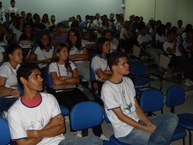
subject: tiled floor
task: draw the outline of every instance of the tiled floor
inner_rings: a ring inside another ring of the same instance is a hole
[[[183,86],[186,91],[187,98],[184,104],[177,107],[176,108],[176,113],[188,112],[193,113],[192,104],[193,106],[193,87],[186,87],[183,82],[179,83]],[[112,127],[111,124],[107,123],[104,121],[102,124],[103,131],[106,137],[110,137],[113,133]],[[166,81],[164,79],[163,84],[163,94],[165,94],[168,87],[175,84],[174,82]],[[70,137],[75,137],[74,133],[73,133],[69,131],[69,124],[68,117],[66,117],[66,123],[67,131],[65,135],[67,138]],[[159,87],[159,83],[158,80],[151,82],[151,84],[155,87]],[[179,141],[172,142],[172,145],[182,145],[182,140],[177,140]],[[187,135],[185,139],[186,141],[186,145],[190,144],[189,143],[189,136]],[[164,108],[164,112],[169,112],[170,110],[165,105]],[[89,134],[92,134],[91,128],[89,131]],[[171,78],[171,80],[175,81],[175,79]],[[169,78],[167,74],[166,77],[167,78]]]

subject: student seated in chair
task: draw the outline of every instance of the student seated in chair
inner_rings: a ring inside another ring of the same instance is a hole
[[[76,145],[102,145],[102,141],[97,137],[93,136],[89,136],[84,138],[79,138],[65,139],[63,134],[65,131],[65,122],[56,99],[51,94],[43,93],[39,93],[43,88],[43,81],[40,70],[37,65],[31,64],[21,66],[17,72],[17,78],[20,84],[21,83],[24,90],[23,96],[18,99],[11,107],[8,112],[8,121],[12,140],[16,141],[16,144],[21,145],[37,145],[35,144],[42,145],[67,145],[71,144]]]
[[[113,127],[115,137],[122,142],[134,145],[169,145],[174,131],[178,123],[178,119],[176,115],[169,113],[164,114],[150,118],[145,115],[138,103],[135,97],[136,97],[135,89],[133,83],[130,78],[123,76],[129,74],[129,66],[128,62],[127,57],[123,54],[119,52],[112,52],[108,58],[108,63],[109,67],[112,71],[112,76],[103,85],[101,93],[102,100],[104,101],[105,111]]]

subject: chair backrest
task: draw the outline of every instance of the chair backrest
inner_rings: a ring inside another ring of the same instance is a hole
[[[141,48],[139,46],[135,45],[133,47],[133,56],[137,57],[135,58],[140,58],[140,56]]]
[[[9,143],[11,140],[10,132],[7,121],[4,119],[0,118],[0,143],[1,145],[5,145],[9,144]]]
[[[145,90],[142,94],[141,98],[140,99],[140,105],[144,112],[152,112],[161,110],[163,108],[164,100],[163,94],[160,90],[156,89],[147,89],[149,90]]]
[[[84,129],[94,127],[92,126],[96,126],[100,124],[102,124],[101,123],[103,119],[103,112],[101,107],[98,103],[90,101],[84,101],[86,102],[81,102],[75,105],[71,111],[70,114],[70,123],[72,130],[74,130],[75,131]]]
[[[167,90],[166,97],[166,106],[171,108],[182,104],[184,103],[186,95],[185,97],[185,90],[179,85],[172,85],[174,86],[170,86]]]
[[[133,78],[134,85],[143,85],[149,82],[148,77],[148,72],[147,68],[143,62],[141,61],[131,61],[129,62],[130,68],[130,74],[134,79]]]
[[[160,60],[159,64],[160,62],[160,67],[161,67],[167,70],[168,68],[168,64],[169,66],[170,60],[171,58],[165,55],[161,54],[160,56]]]

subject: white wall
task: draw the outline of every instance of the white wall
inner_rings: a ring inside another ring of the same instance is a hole
[[[58,22],[59,21],[66,19],[67,19],[72,16],[76,16],[77,14],[81,15],[83,20],[84,20],[84,16],[88,14],[91,15],[95,15],[98,11],[101,15],[105,14],[109,15],[111,13],[122,13],[124,12],[122,8],[121,7],[122,1],[120,0],[16,0],[16,5],[19,9],[21,12],[21,10],[25,10],[26,12],[37,13],[41,16],[45,13],[48,13],[49,15],[54,14],[57,18]],[[3,6],[5,7],[9,5],[9,2],[10,0],[3,1]]]
[[[126,0],[125,3],[126,6],[125,11],[125,18],[128,19],[130,15],[135,14],[133,15],[143,16],[145,21],[147,22],[149,19],[154,17],[154,12],[155,12],[155,18],[156,20],[160,19],[163,23],[167,23],[165,22],[169,21],[173,24],[171,25],[176,25],[176,23],[178,19],[182,19],[185,25],[189,23],[193,24],[193,11],[192,7],[193,5],[193,1],[191,0]],[[156,11],[153,9],[156,8]],[[155,7],[155,3],[156,1],[156,5]]]

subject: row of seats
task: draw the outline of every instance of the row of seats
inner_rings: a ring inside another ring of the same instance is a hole
[[[92,127],[102,123],[102,122],[105,117],[105,119],[108,123],[109,121],[107,117],[104,113],[104,111],[100,105],[96,103],[91,101],[86,101],[88,102],[82,102],[78,104],[74,107],[70,113],[69,112],[65,107],[65,106],[60,105],[63,116],[70,115],[70,120],[71,126],[73,130],[80,130]],[[157,89],[148,89],[142,93],[142,95],[140,99],[140,105],[144,111],[145,113],[158,111],[162,109],[164,105],[164,100],[163,93]],[[191,130],[193,130],[193,114],[187,113],[178,115],[179,117],[179,124],[173,136],[172,142],[173,141],[183,138],[183,144],[185,144],[186,128],[189,132],[189,144],[191,145]],[[183,104],[185,100],[185,93],[184,89],[180,86],[179,85],[175,85],[168,88],[166,96],[166,102],[165,102],[167,107],[171,108],[171,112],[175,112],[174,111],[175,106]],[[1,118],[0,119],[0,139],[1,145],[7,145],[10,141],[11,140],[9,128],[6,120]],[[115,138],[113,134],[110,138],[110,142],[106,142],[103,144],[122,145],[127,145],[123,143],[122,143]]]

